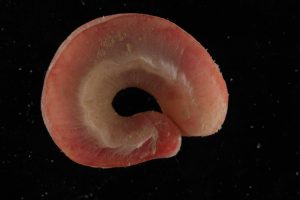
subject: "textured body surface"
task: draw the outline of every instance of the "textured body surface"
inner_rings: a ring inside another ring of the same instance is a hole
[[[154,16],[139,14],[119,14],[96,19],[78,28],[61,45],[53,59],[48,70],[45,80],[42,98],[42,110],[45,123],[52,137],[58,146],[73,160],[82,164],[95,167],[107,167],[126,166],[139,163],[150,159],[174,156],[179,150],[181,143],[181,135],[188,136],[203,136],[215,133],[221,126],[226,116],[228,100],[227,88],[218,67],[203,47],[194,38],[170,21]],[[112,107],[111,102],[118,91],[130,87],[140,88],[148,92],[156,98],[163,113],[151,112],[138,113],[130,117],[119,116]]]

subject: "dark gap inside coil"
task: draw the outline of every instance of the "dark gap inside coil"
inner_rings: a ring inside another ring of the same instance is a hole
[[[160,107],[156,100],[152,95],[145,91],[141,89],[133,87],[130,87],[119,91],[114,98],[112,102],[112,105],[116,112],[121,116],[131,116],[137,113],[148,111],[153,111],[162,112]]]

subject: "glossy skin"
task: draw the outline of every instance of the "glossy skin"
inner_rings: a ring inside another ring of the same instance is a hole
[[[213,61],[205,49],[195,39],[172,22],[154,16],[139,14],[119,14],[93,20],[75,30],[61,45],[53,59],[47,72],[44,84],[41,107],[45,124],[53,140],[68,157],[78,163],[93,167],[106,168],[131,166],[152,159],[170,157],[177,153],[181,144],[181,136],[204,136],[212,134],[218,131],[225,119],[228,102],[228,95],[226,85],[217,65]],[[111,104],[113,98],[118,91],[128,87],[135,87],[143,89],[153,95],[159,103],[163,113],[153,112],[145,112],[136,114],[130,117],[119,116],[114,110]]]

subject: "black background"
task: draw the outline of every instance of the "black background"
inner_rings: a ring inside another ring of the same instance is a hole
[[[300,143],[296,136],[300,133],[299,129],[300,101],[299,95],[300,77],[300,26],[299,9],[294,2],[265,0],[237,1],[182,0],[178,1],[90,1],[86,0],[70,1],[28,1],[0,0],[0,145],[0,199],[111,199],[115,198],[130,199],[294,199],[300,199],[299,166]],[[152,161],[128,168],[108,169],[95,169],[81,166],[69,160],[53,143],[43,123],[40,108],[40,99],[43,81],[47,68],[55,52],[60,44],[75,28],[88,21],[101,16],[121,12],[136,12],[156,15],[169,19],[183,28],[201,42],[220,66],[229,90],[229,110],[223,129],[215,135],[204,138],[184,138],[180,152],[176,157]]]

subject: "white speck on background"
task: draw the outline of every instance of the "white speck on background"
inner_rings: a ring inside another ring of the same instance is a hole
[[[261,148],[261,143],[257,143],[256,148],[259,149]]]
[[[268,171],[271,171],[273,169],[270,167],[268,167]]]
[[[233,82],[234,79],[232,78],[228,79],[231,81],[229,82]]]
[[[294,71],[295,73],[299,72],[299,69],[295,68]]]
[[[22,71],[23,70],[21,66],[20,68],[19,66],[18,71]]]
[[[296,176],[299,176],[299,171],[296,171]]]
[[[87,5],[85,4],[87,3],[83,0],[81,0],[82,7],[83,6]]]
[[[226,39],[230,39],[230,35],[228,35],[227,34]]]
[[[41,197],[44,197],[48,195],[48,192],[45,192],[41,194]]]
[[[253,129],[254,127],[254,125],[250,125],[250,128]]]

